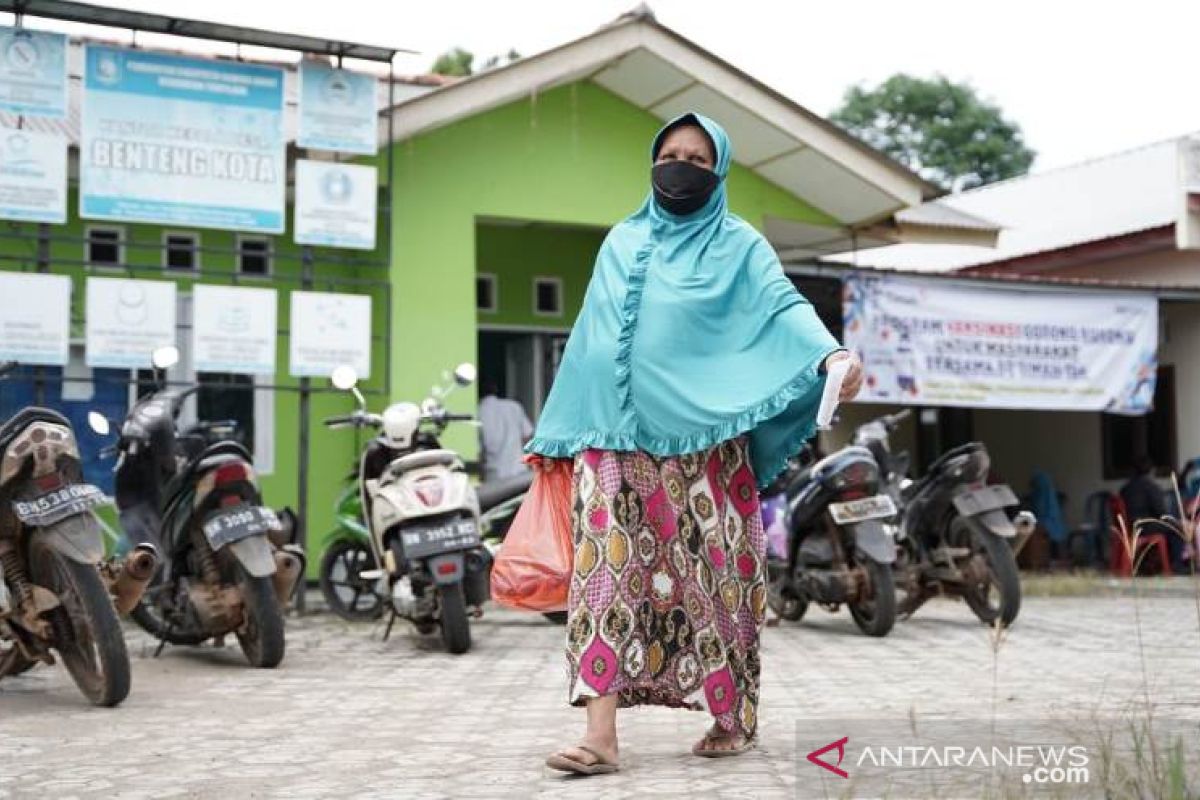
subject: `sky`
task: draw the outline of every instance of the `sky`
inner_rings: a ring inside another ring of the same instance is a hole
[[[1028,145],[1038,152],[1033,171],[1050,169],[1200,130],[1195,51],[1200,19],[1199,0],[911,0],[821,0],[710,2],[703,0],[655,0],[649,3],[659,21],[822,116],[836,108],[849,85],[873,85],[900,71],[919,76],[943,75],[970,84],[1022,128]],[[587,34],[638,4],[633,0],[452,0],[448,2],[225,0],[108,0],[106,5],[417,50],[420,54],[397,57],[398,73],[423,73],[439,53],[458,45],[475,53],[478,60],[513,49],[527,56]],[[30,19],[30,27],[79,29]]]

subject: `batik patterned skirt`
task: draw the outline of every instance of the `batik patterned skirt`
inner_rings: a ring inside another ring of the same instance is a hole
[[[575,458],[573,520],[575,564],[570,588],[567,653],[570,672],[570,702],[582,706],[588,697],[617,695],[620,706],[652,704],[707,710],[723,730],[752,737],[757,725],[760,668],[759,637],[766,609],[765,540],[754,477],[744,437],[700,453],[661,458],[640,452],[584,451]]]

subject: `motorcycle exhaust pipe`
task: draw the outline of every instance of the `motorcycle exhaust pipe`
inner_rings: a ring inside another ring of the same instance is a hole
[[[302,550],[296,545],[288,545],[273,552],[277,571],[272,576],[273,586],[280,606],[286,608],[290,602],[303,574],[306,562],[306,558]]]
[[[148,543],[137,544],[127,555],[122,563],[118,566],[116,576],[111,585],[110,591],[114,600],[114,605],[119,614],[123,615],[128,613],[136,607],[155,572],[158,562],[156,547]]]

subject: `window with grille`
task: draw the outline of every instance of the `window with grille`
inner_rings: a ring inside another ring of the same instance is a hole
[[[177,271],[194,271],[198,269],[198,255],[199,239],[198,235],[191,233],[178,233],[172,232],[164,235],[163,264],[166,269]]]
[[[238,269],[241,274],[256,276],[267,276],[271,274],[271,244],[269,239],[261,238],[239,237],[238,242]]]
[[[562,291],[562,282],[560,278],[535,278],[534,285],[534,313],[540,316],[561,316],[563,312]]]
[[[105,267],[123,267],[124,256],[123,249],[123,231],[119,228],[90,226],[86,231],[86,259],[89,265]]]

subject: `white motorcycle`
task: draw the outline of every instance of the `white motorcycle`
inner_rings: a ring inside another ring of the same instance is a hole
[[[390,613],[385,640],[397,616],[410,620],[423,634],[439,626],[448,652],[465,653],[471,645],[468,609],[478,616],[489,595],[490,553],[481,545],[479,501],[459,454],[441,447],[439,437],[450,422],[475,422],[470,415],[450,414],[442,403],[455,386],[464,387],[474,382],[477,372],[472,364],[462,364],[420,405],[404,402],[389,405],[382,414],[369,413],[352,367],[338,367],[330,378],[336,388],[353,393],[358,407],[352,414],[327,418],[324,423],[331,428],[355,427],[379,430],[361,454],[358,474],[363,509],[377,568],[362,571],[359,578],[372,582],[387,582]]]

